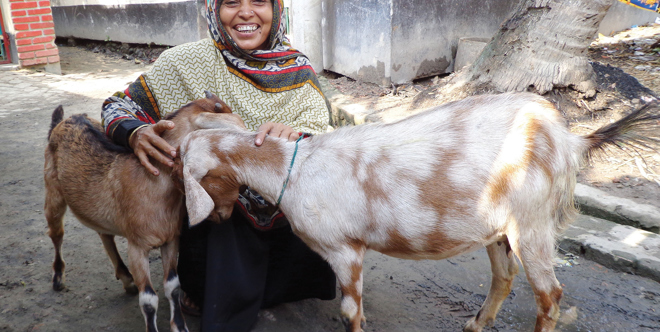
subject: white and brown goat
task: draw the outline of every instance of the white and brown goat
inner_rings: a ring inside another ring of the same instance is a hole
[[[53,113],[48,145],[45,151],[45,216],[48,222],[49,233],[55,248],[53,287],[56,291],[64,289],[64,263],[61,253],[64,232],[63,218],[67,205],[81,223],[97,232],[114,267],[116,277],[122,281],[125,290],[129,293],[139,293],[139,301],[148,331],[157,331],[156,318],[158,298],[151,284],[148,254],[151,249],[160,247],[164,272],[164,290],[171,307],[171,318],[170,323],[172,331],[188,331],[180,307],[180,290],[177,272],[178,239],[185,210],[183,206],[183,196],[170,178],[171,168],[159,163],[155,163],[162,176],[154,176],[145,169],[133,153],[112,143],[105,135],[99,122],[89,118],[84,114],[75,115],[63,121],[63,110],[60,105]],[[162,137],[172,146],[177,147],[185,135],[197,129],[213,128],[224,122],[243,124],[239,116],[231,113],[231,109],[217,97],[207,91],[207,98],[193,101],[165,119],[175,122],[174,128],[165,132]],[[118,252],[114,240],[115,235],[125,237],[128,243],[129,272]]]
[[[562,288],[553,271],[556,235],[568,226],[576,214],[573,198],[577,170],[590,152],[608,145],[658,143],[658,115],[648,115],[640,110],[587,136],[578,136],[569,132],[559,111],[548,101],[533,93],[476,96],[444,105],[390,124],[372,124],[340,129],[295,143],[270,137],[259,148],[254,145],[255,133],[228,128],[192,132],[180,145],[180,161],[176,161],[173,177],[180,177],[186,192],[186,202],[191,224],[199,222],[211,214],[222,219],[229,218],[241,185],[248,185],[273,204],[281,197],[280,208],[288,218],[295,233],[330,263],[338,278],[343,293],[341,308],[348,331],[360,331],[365,320],[362,305],[362,259],[367,249],[406,259],[442,259],[486,246],[492,268],[492,281],[489,293],[479,312],[465,326],[464,331],[479,331],[494,320],[518,270],[514,254],[521,261],[534,292],[538,308],[535,331],[552,331],[558,318]],[[638,134],[655,125],[651,138]],[[284,193],[283,184],[290,174]]]

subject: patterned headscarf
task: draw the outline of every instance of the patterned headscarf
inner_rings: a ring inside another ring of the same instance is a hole
[[[294,89],[310,82],[320,93],[318,81],[310,62],[306,56],[297,50],[293,49],[285,35],[285,24],[282,0],[272,0],[273,18],[268,40],[269,50],[243,50],[238,46],[225,29],[220,20],[220,7],[224,0],[207,0],[207,18],[210,34],[216,46],[221,52],[226,61],[230,71],[235,75],[247,81],[262,91],[271,92],[279,92]]]

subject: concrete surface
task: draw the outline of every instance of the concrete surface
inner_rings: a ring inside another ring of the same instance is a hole
[[[131,43],[170,45],[176,45],[199,40],[207,36],[207,24],[205,16],[205,2],[201,0],[171,1],[167,0],[152,1],[148,0],[124,0],[110,3],[99,1],[92,2],[72,0],[52,0],[52,13],[57,37],[70,37],[97,40],[116,41]]]
[[[323,11],[324,68],[355,79],[386,86],[393,82],[397,84],[411,81],[416,78],[426,77],[451,72],[459,38],[466,37],[491,38],[500,25],[510,14],[518,0],[479,1],[475,0],[373,0],[357,2],[347,0],[325,1]]]
[[[617,0],[613,3],[604,19],[600,23],[598,32],[607,36],[612,34],[632,27],[638,25],[643,25],[649,23],[653,23],[660,15],[651,11],[640,9],[623,3]]]
[[[559,247],[565,250],[579,255],[613,269],[643,276],[660,282],[660,235],[633,227],[622,225],[606,220],[584,215],[580,215],[564,234],[560,237]]]
[[[481,53],[483,49],[487,44],[491,40],[486,38],[460,38],[458,44],[457,52],[455,57],[454,70],[457,71],[466,66],[468,66],[474,62],[478,57]]]
[[[586,214],[616,222],[620,224],[627,225],[642,229],[656,234],[660,233],[660,209],[654,206],[637,203],[631,200],[610,195],[598,189],[584,185],[578,184],[575,190],[575,198],[581,211]]]

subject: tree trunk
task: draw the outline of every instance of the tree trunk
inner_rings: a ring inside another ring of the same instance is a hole
[[[593,97],[596,92],[595,74],[587,57],[587,50],[597,31],[599,24],[614,0],[522,0],[512,17],[503,23],[499,31],[487,45],[477,60],[470,66],[464,68],[451,77],[446,84],[438,91],[444,101],[457,100],[470,95],[485,92],[534,91],[542,95],[555,88],[572,88],[582,93],[585,98]]]

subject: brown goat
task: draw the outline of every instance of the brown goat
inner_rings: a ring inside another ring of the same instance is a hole
[[[99,122],[89,118],[85,114],[75,115],[63,121],[63,110],[60,105],[53,113],[48,145],[45,151],[45,162],[44,175],[46,192],[44,209],[49,228],[49,233],[55,248],[53,289],[57,291],[64,289],[64,261],[60,255],[64,235],[63,218],[68,206],[79,221],[86,226],[98,232],[107,253],[115,269],[115,274],[128,293],[139,293],[139,304],[146,321],[147,331],[157,331],[156,314],[158,298],[151,284],[148,255],[151,249],[160,247],[164,272],[164,288],[171,307],[171,331],[188,331],[181,313],[179,280],[176,272],[179,234],[184,213],[182,194],[174,185],[170,177],[171,167],[158,163],[154,164],[162,175],[154,176],[147,171],[132,152],[111,142],[105,135]],[[231,114],[231,109],[216,96],[207,91],[205,99],[198,99],[184,106],[166,119],[175,123],[174,128],[165,132],[162,137],[171,145],[177,148],[185,135],[197,129],[221,127],[230,123],[242,126],[243,122],[237,114]],[[119,255],[114,240],[115,235],[125,237],[128,241],[129,271]]]

